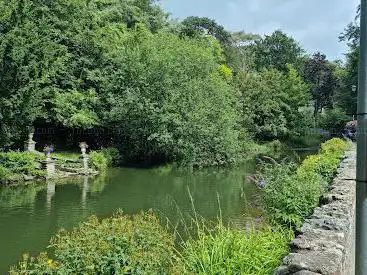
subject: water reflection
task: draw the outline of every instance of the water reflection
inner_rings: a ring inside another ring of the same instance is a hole
[[[187,171],[173,171],[166,169],[112,169],[95,178],[83,177],[63,180],[59,182],[50,181],[44,184],[32,185],[24,187],[0,189],[0,274],[5,274],[10,264],[15,264],[20,258],[22,253],[29,252],[34,254],[44,250],[51,235],[55,234],[59,228],[70,229],[92,214],[102,217],[110,216],[118,209],[122,209],[126,213],[134,213],[154,208],[164,218],[169,219],[172,224],[176,224],[183,217],[189,217],[192,213],[192,206],[188,192],[189,189],[198,214],[210,219],[216,219],[219,214],[219,210],[217,196],[219,196],[222,214],[225,220],[244,225],[247,217],[259,215],[258,211],[250,204],[255,201],[255,195],[259,193],[258,189],[252,185],[244,185],[242,176],[252,174],[254,167],[252,163],[244,167],[230,170],[222,170],[214,169],[192,173]]]

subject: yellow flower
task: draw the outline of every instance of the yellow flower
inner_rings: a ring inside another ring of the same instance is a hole
[[[51,259],[49,259],[47,263],[48,263],[49,267],[53,268],[56,267],[56,263]]]

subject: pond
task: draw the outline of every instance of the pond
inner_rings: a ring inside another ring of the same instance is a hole
[[[52,182],[25,186],[0,189],[0,274],[5,274],[11,265],[16,264],[24,253],[28,252],[33,256],[45,249],[51,236],[61,228],[71,229],[92,214],[102,217],[110,216],[118,209],[122,209],[126,213],[136,213],[143,210],[154,209],[162,218],[167,218],[173,223],[192,214],[192,205],[189,193],[192,198],[197,212],[204,217],[210,219],[216,219],[220,213],[218,205],[218,196],[223,219],[228,222],[243,226],[253,218],[258,218],[261,214],[259,207],[259,190],[252,184],[244,184],[243,176],[252,174],[255,166],[253,162],[234,169],[210,169],[192,172],[171,170],[166,167],[153,169],[133,169],[121,168],[108,170],[105,175],[101,175],[93,179],[83,178],[74,178],[61,181],[56,184]]]

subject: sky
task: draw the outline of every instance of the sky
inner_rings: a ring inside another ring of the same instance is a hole
[[[162,7],[171,14],[171,19],[183,19],[189,16],[193,16],[208,17],[214,19],[228,30],[233,31],[244,31],[249,33],[266,34],[270,34],[275,30],[280,29],[295,38],[309,54],[319,51],[326,54],[329,60],[344,59],[344,55],[347,51],[346,44],[338,41],[338,37],[348,23],[354,19],[356,8],[360,0],[160,0]]]

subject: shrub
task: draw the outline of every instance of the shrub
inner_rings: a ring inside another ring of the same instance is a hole
[[[39,169],[41,165],[37,162],[42,156],[32,153],[28,152],[0,152],[0,164],[1,162],[0,171],[0,182],[6,182],[10,180],[13,181],[17,181],[22,180],[23,175],[28,175],[38,177],[44,176],[44,172]]]
[[[264,198],[266,210],[271,221],[288,227],[297,228],[302,225],[303,218],[310,215],[319,202],[319,198],[324,188],[320,183],[321,181],[321,177],[315,173],[306,175],[308,176],[303,178],[298,177],[295,164],[286,164],[282,166],[278,165],[268,170],[266,178],[267,186],[265,190]]]
[[[264,197],[266,210],[268,217],[272,222],[294,228],[295,229],[302,225],[303,220],[311,214],[314,208],[318,206],[320,197],[327,187],[327,184],[330,183],[341,161],[342,155],[347,148],[347,143],[340,139],[332,139],[322,145],[319,154],[311,156],[305,159],[301,165],[297,168],[295,164],[279,165],[272,167],[269,166],[265,167],[265,175],[267,184]]]
[[[184,166],[192,166],[199,167],[229,165],[238,161],[239,144],[238,140],[236,104],[235,92],[232,86],[228,83],[217,69],[219,65],[217,58],[213,53],[213,46],[206,39],[202,40],[181,38],[172,34],[162,32],[152,35],[140,27],[126,35],[120,46],[113,49],[120,49],[117,53],[116,65],[105,71],[106,79],[105,83],[107,99],[106,114],[107,125],[116,126],[125,130],[114,137],[126,161],[131,163],[158,164],[175,162]]]
[[[347,142],[346,142],[338,138],[334,138],[328,141],[327,141],[321,145],[321,149],[319,154],[307,157],[302,164],[298,170],[298,174],[301,176],[311,173],[315,173],[322,176],[324,183],[330,183],[333,178],[340,163],[340,160],[348,146]]]
[[[91,167],[92,168],[98,171],[104,171],[106,170],[108,166],[108,162],[106,158],[102,152],[93,151],[89,154],[89,158]]]
[[[159,221],[155,215],[151,213],[143,213],[132,216],[123,215],[119,213],[112,217],[100,221],[96,217],[92,217],[86,222],[82,223],[71,232],[61,231],[51,240],[50,248],[54,251],[54,259],[49,258],[48,253],[42,253],[36,258],[25,256],[19,264],[11,269],[10,274],[167,274],[172,266],[172,262],[174,258],[174,243],[173,236],[168,233],[163,227],[159,225]]]
[[[319,122],[320,127],[321,127],[329,131],[334,136],[340,136],[347,122],[351,120],[350,116],[346,115],[344,111],[338,108],[334,108],[336,109],[331,109],[320,115]]]
[[[101,152],[105,157],[107,161],[107,165],[108,167],[112,167],[116,166],[120,163],[121,159],[120,153],[118,149],[117,148],[109,147],[111,148],[106,148],[101,150]]]
[[[278,228],[265,228],[261,230],[251,230],[247,232],[240,230],[226,228],[222,226],[218,226],[215,231],[209,233],[202,229],[200,231],[197,239],[188,241],[183,245],[182,258],[183,264],[178,274],[270,274],[280,264],[280,260],[288,251],[288,243],[292,236],[283,231]]]
[[[340,163],[340,159],[336,158],[332,155],[328,154],[327,155],[321,154],[313,155],[306,158],[303,162],[299,168],[297,172],[301,177],[305,177],[310,174],[316,174],[321,176],[322,183],[326,184],[330,182],[333,178],[336,171]]]
[[[347,142],[339,138],[334,138],[326,142],[321,145],[321,153],[329,153],[336,154],[337,159],[338,158],[341,158],[348,146]]]
[[[13,173],[26,174],[32,174],[32,172],[36,169],[37,165],[36,161],[38,157],[38,156],[32,153],[26,152],[8,152],[6,153],[0,153],[0,162],[2,165]]]

